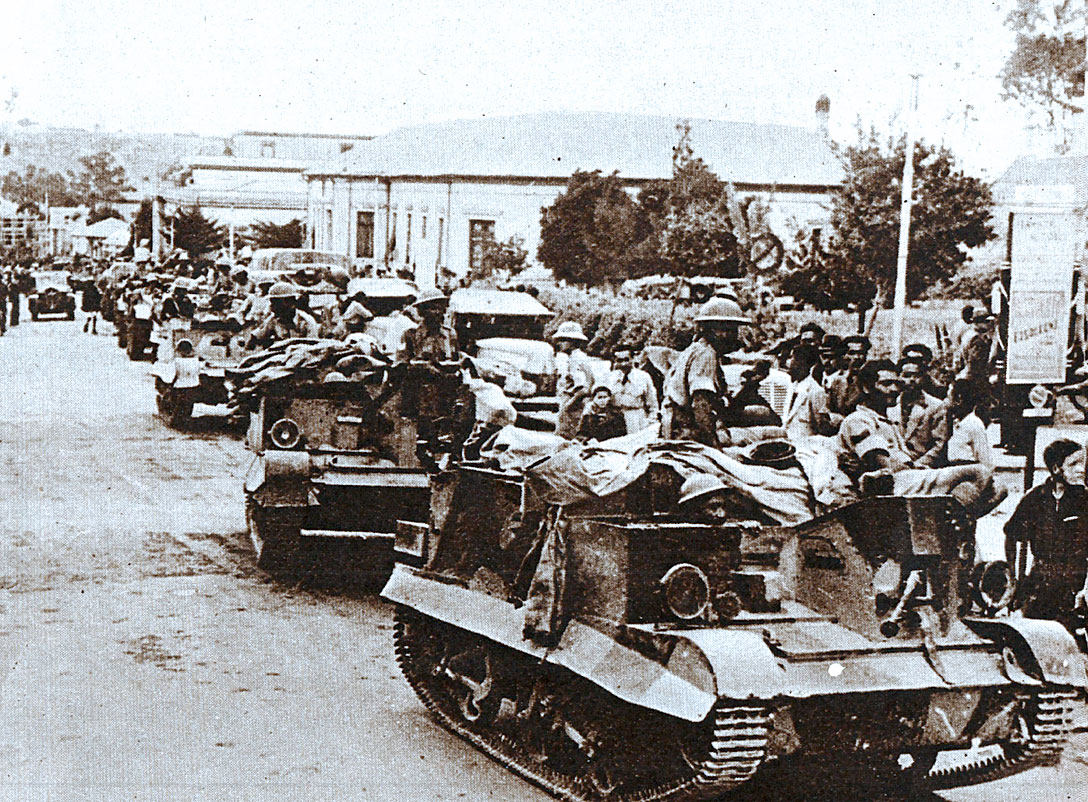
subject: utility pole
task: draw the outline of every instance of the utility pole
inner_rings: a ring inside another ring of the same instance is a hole
[[[152,209],[151,242],[151,263],[156,266],[161,262],[162,251],[161,246],[161,225],[159,171],[157,162],[153,168],[152,189],[152,197],[151,201]]]
[[[906,303],[906,286],[911,214],[913,198],[913,183],[914,175],[913,158],[915,147],[915,131],[918,106],[919,74],[911,75],[912,82],[906,117],[906,127],[905,160],[901,191],[901,205],[897,268],[893,310],[893,327],[891,349],[893,359],[897,360],[901,354],[904,312]]]

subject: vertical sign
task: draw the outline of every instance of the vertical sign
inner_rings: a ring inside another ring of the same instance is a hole
[[[1073,214],[1053,213],[1017,213],[1013,219],[1012,244],[1006,379],[1007,384],[1059,384],[1065,381],[1072,284],[1077,238],[1077,220]]]

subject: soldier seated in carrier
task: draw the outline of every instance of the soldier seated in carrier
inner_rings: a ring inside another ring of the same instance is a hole
[[[865,364],[858,373],[861,394],[856,409],[844,419],[839,433],[840,461],[845,472],[857,480],[863,495],[893,494],[898,496],[909,495],[952,495],[970,510],[983,494],[993,474],[978,464],[958,465],[941,468],[919,468],[908,450],[899,427],[889,419],[889,410],[895,402],[902,387],[895,364],[887,360],[874,360]]]

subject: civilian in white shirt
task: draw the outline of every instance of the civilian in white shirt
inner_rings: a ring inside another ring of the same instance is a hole
[[[623,347],[613,354],[613,370],[609,373],[606,383],[613,391],[613,402],[623,413],[627,434],[642,431],[657,422],[659,411],[659,404],[656,389],[649,373],[635,366],[632,351]]]
[[[783,416],[783,424],[791,441],[802,441],[819,434],[832,434],[834,429],[828,406],[827,394],[822,385],[822,365],[818,346],[810,344],[801,344],[792,349],[789,366],[790,377],[795,383],[789,406]]]

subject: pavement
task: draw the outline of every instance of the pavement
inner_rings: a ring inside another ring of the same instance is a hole
[[[211,428],[201,432],[175,433],[156,418],[148,363],[130,363],[109,336],[81,334],[78,322],[24,323],[0,338],[0,741],[0,802],[226,801],[489,800],[540,802],[551,798],[439,728],[420,705],[393,663],[391,610],[371,593],[318,590],[276,583],[256,569],[244,530],[242,480],[248,456],[239,439]],[[1051,801],[1088,799],[1088,767],[1074,758],[1088,752],[1088,736],[1082,736],[1061,766],[926,799]],[[841,786],[816,796],[863,802],[859,790]],[[775,801],[810,799],[813,794],[792,787],[775,789]]]

